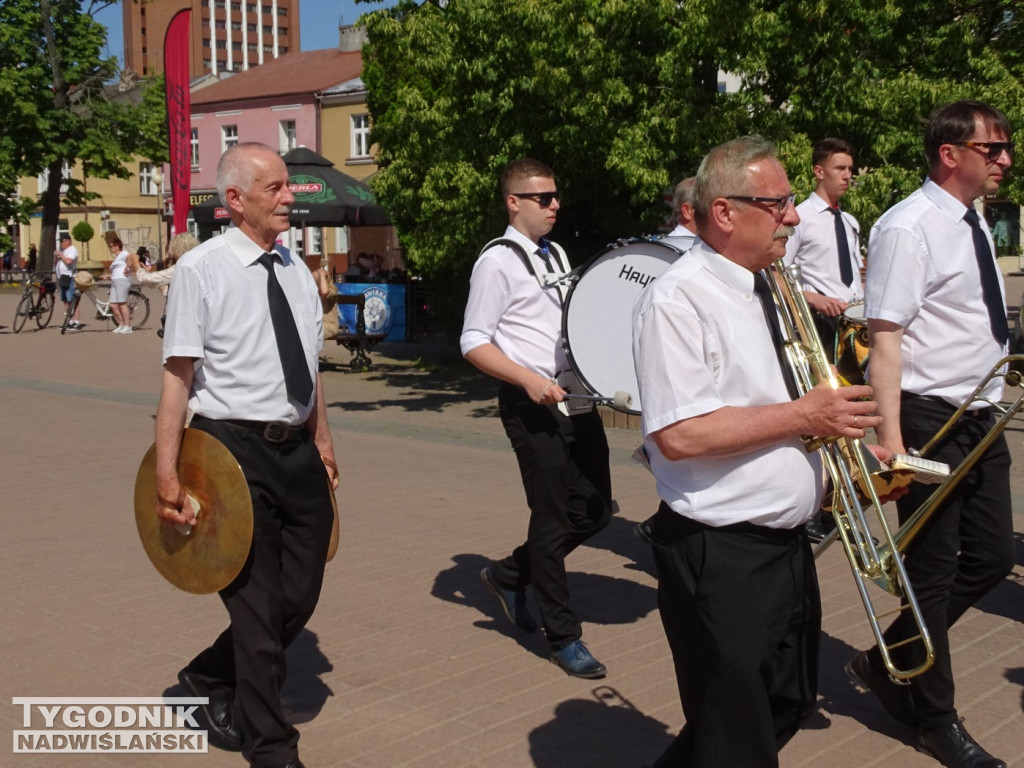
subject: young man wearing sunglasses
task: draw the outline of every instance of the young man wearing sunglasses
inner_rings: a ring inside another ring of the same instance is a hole
[[[533,632],[538,626],[526,606],[526,586],[532,587],[551,652],[551,661],[573,676],[590,679],[604,677],[606,670],[581,641],[581,621],[571,609],[564,560],[569,553],[607,525],[612,511],[608,444],[599,414],[591,408],[569,410],[559,377],[569,370],[561,335],[564,285],[559,279],[570,268],[560,247],[545,238],[555,223],[560,205],[553,170],[536,160],[525,158],[511,162],[501,176],[501,190],[510,220],[503,237],[486,245],[473,269],[460,347],[466,359],[479,369],[501,381],[498,398],[500,417],[517,457],[530,512],[527,540],[507,557],[483,569],[481,579],[498,600],[507,618],[524,631]]]
[[[925,129],[924,144],[930,174],[921,188],[886,212],[871,231],[866,284],[866,308],[871,348],[868,374],[883,420],[876,434],[881,445],[898,454],[925,445],[1007,351],[1007,325],[1004,289],[987,224],[973,206],[978,198],[995,192],[1012,160],[1011,129],[1004,114],[979,101],[960,101],[935,110]],[[906,568],[936,651],[933,666],[900,687],[886,677],[878,648],[856,655],[846,667],[851,679],[873,692],[894,718],[918,730],[916,747],[950,768],[1005,768],[1004,762],[986,753],[965,730],[955,707],[948,629],[977,601],[1008,574],[1015,561],[1009,478],[1010,457],[1004,436],[999,436],[951,495],[931,517],[906,552]],[[956,467],[989,431],[995,420],[993,408],[976,401],[928,457]],[[932,492],[932,486],[915,484],[896,505],[903,524]],[[906,611],[884,633],[889,648],[913,633]],[[1003,380],[996,377],[982,394],[993,402],[1001,400]],[[899,659],[905,669],[921,659]]]

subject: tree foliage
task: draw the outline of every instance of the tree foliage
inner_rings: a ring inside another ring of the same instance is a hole
[[[128,165],[134,153],[148,146],[138,106],[129,99],[116,97],[117,90],[107,84],[118,75],[116,59],[100,56],[106,41],[106,29],[89,15],[109,3],[77,0],[1,0],[0,5],[0,191],[10,196],[19,178],[48,171],[49,184],[39,200],[23,200],[18,204],[9,196],[0,199],[0,214],[23,221],[29,209],[41,205],[43,230],[40,251],[40,269],[49,269],[52,250],[44,244],[53,242],[60,213],[62,168],[78,166],[87,178],[131,177]],[[79,206],[91,197],[79,179],[64,179],[66,203]]]
[[[742,134],[759,133],[777,141],[795,187],[802,197],[813,187],[809,151],[814,140],[831,135],[846,137],[858,148],[859,182],[846,201],[867,231],[880,212],[918,185],[926,171],[920,133],[931,110],[955,98],[981,98],[1003,109],[1016,127],[1024,126],[1024,15],[1015,0],[711,0],[452,0],[421,3],[401,0],[395,7],[363,16],[370,39],[364,51],[364,72],[380,169],[371,183],[396,224],[410,265],[445,288],[452,317],[462,308],[469,269],[481,245],[500,232],[506,221],[496,182],[504,163],[521,155],[534,156],[555,168],[564,203],[553,235],[580,261],[616,238],[650,232],[668,213],[663,197],[674,182],[694,172],[703,154],[716,144]],[[738,77],[743,86],[735,93],[718,92],[721,71]],[[1010,175],[1004,192],[1020,200],[1021,179]]]

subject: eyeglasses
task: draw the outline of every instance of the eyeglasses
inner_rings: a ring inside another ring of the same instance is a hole
[[[985,142],[967,141],[965,142],[954,142],[955,145],[967,147],[973,149],[980,149],[987,153],[986,158],[988,162],[993,163],[997,161],[1004,150],[1008,155],[1012,157],[1015,147],[1015,142],[1011,141],[1005,142]]]
[[[784,213],[788,207],[794,204],[796,196],[794,192],[785,196],[777,197],[751,196],[730,195],[725,197],[728,199],[759,203],[774,204],[779,214]]]
[[[515,197],[522,199],[530,199],[536,201],[541,208],[547,208],[551,205],[552,201],[560,199],[560,191],[552,191],[554,192],[534,193],[510,193]]]

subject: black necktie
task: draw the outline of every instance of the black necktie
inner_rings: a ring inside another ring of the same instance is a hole
[[[992,334],[1000,344],[1006,344],[1008,337],[1008,327],[1005,307],[1002,300],[996,269],[989,244],[981,227],[978,215],[974,208],[970,208],[963,217],[971,227],[975,253],[980,272],[983,298],[988,310]]]
[[[853,281],[853,273],[851,257],[847,235],[842,217],[841,210],[837,207],[833,207],[828,209],[834,216],[834,223],[840,273],[841,278],[845,285],[850,286]]]
[[[259,263],[268,271],[267,294],[270,313],[283,370],[287,393],[292,399],[304,406],[308,405],[313,388],[305,355],[291,309],[276,276],[274,266],[275,255],[265,252],[259,259]]]
[[[779,321],[774,300],[766,278],[762,272],[754,272],[754,290],[758,297],[769,329],[786,386],[791,398],[795,400],[800,396],[793,372],[785,355],[785,342]]]

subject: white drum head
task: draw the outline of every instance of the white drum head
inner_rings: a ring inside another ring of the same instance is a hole
[[[651,282],[664,273],[682,253],[674,247],[657,241],[637,240],[616,243],[590,260],[568,294],[563,312],[563,344],[572,368],[592,394],[611,399],[619,392],[625,392],[633,397],[630,407],[618,407],[624,412],[637,414],[642,411],[632,354],[632,309],[637,296]]]
[[[843,313],[847,319],[858,324],[866,324],[865,304],[862,300],[849,303]]]

